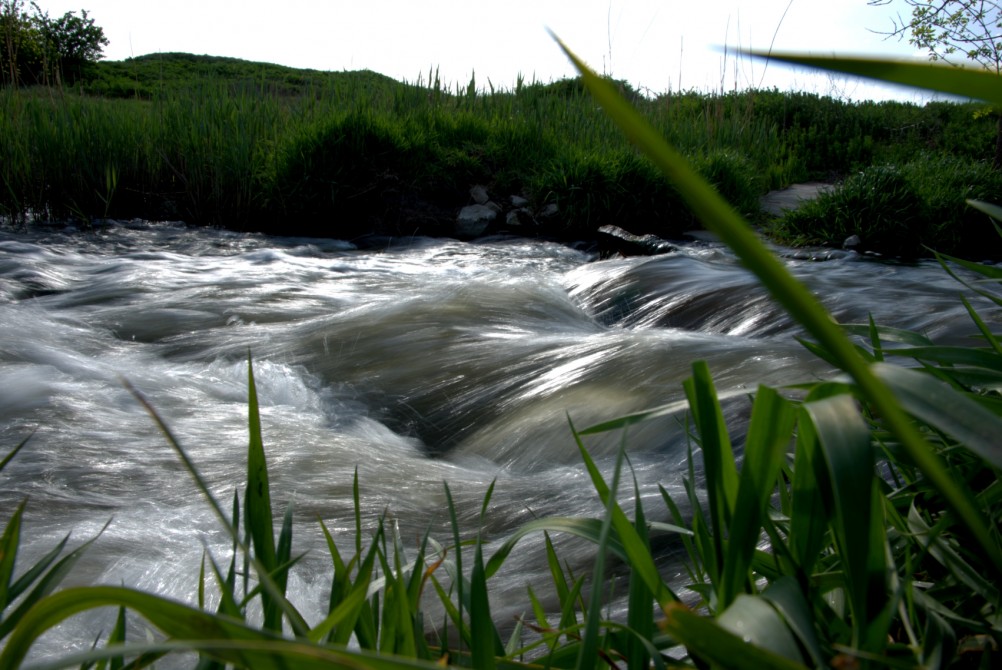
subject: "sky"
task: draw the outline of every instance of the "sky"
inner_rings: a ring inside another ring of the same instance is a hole
[[[903,2],[886,7],[871,6],[864,0],[241,0],[39,0],[51,17],[85,8],[110,41],[104,56],[112,61],[151,53],[176,51],[232,57],[321,70],[373,70],[402,81],[415,82],[436,68],[443,82],[465,86],[474,75],[478,88],[512,88],[520,74],[527,81],[548,82],[575,74],[547,30],[551,30],[596,70],[630,82],[635,88],[653,93],[687,90],[716,91],[758,87],[798,90],[853,99],[921,99],[914,91],[880,86],[736,55],[738,49],[793,51],[822,55],[881,55],[887,57],[924,59],[924,54],[895,38],[887,39],[878,32],[892,29],[892,16],[908,11]]]

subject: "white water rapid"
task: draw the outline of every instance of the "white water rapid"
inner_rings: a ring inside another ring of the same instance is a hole
[[[229,556],[225,534],[151,419],[122,383],[125,378],[145,395],[176,434],[226,509],[245,481],[247,353],[253,356],[276,514],[296,503],[295,552],[310,551],[291,578],[291,598],[311,622],[323,616],[331,570],[316,519],[323,519],[347,549],[353,546],[352,476],[358,468],[366,532],[384,512],[413,543],[427,527],[443,542],[449,541],[443,481],[449,482],[468,535],[475,531],[481,500],[491,480],[498,480],[485,531],[497,542],[533,517],[601,514],[568,427],[568,416],[578,428],[657,405],[680,403],[677,415],[631,428],[626,445],[649,517],[669,521],[656,486],[678,493],[686,462],[681,383],[696,358],[709,363],[739,442],[749,394],[759,382],[777,385],[814,379],[830,371],[793,339],[799,331],[725,248],[704,242],[659,257],[601,260],[566,246],[539,241],[496,239],[472,243],[422,238],[369,251],[334,241],[266,237],[138,223],[85,232],[49,228],[0,234],[0,457],[34,432],[27,446],[0,474],[2,522],[26,496],[23,567],[71,531],[73,547],[112,521],[67,582],[124,584],[193,602],[204,547],[225,565]],[[828,261],[786,260],[842,322],[863,322],[871,312],[880,324],[919,330],[941,341],[956,340],[974,331],[956,295],[962,288],[933,263],[891,264],[840,253]],[[540,540],[525,539],[493,582],[494,611],[508,620],[526,609],[525,584],[548,584]],[[69,626],[39,654],[89,647],[98,627],[86,620]],[[586,440],[600,465],[609,469],[623,435],[612,433]],[[585,571],[593,549],[582,541],[561,541],[561,557]],[[683,577],[666,543],[664,570],[678,584]]]

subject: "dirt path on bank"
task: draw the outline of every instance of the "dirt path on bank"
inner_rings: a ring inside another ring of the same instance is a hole
[[[802,202],[816,198],[820,194],[833,188],[833,184],[825,182],[810,182],[806,183],[795,184],[787,188],[769,192],[760,200],[762,210],[774,216],[781,216],[783,211],[797,208]]]

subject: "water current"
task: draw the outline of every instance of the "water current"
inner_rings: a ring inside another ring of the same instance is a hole
[[[295,503],[295,550],[309,552],[292,576],[290,596],[311,623],[323,617],[331,566],[316,519],[323,519],[347,550],[353,547],[352,479],[357,468],[366,534],[384,513],[413,544],[426,528],[445,543],[448,519],[443,482],[448,482],[467,533],[475,532],[482,496],[497,481],[484,532],[496,543],[533,517],[601,514],[567,423],[585,426],[650,407],[675,404],[675,413],[631,428],[625,442],[648,517],[668,522],[657,485],[678,494],[687,463],[682,382],[695,359],[708,360],[738,444],[751,393],[759,383],[789,384],[832,374],[794,339],[800,331],[724,247],[700,242],[658,257],[603,259],[565,245],[521,239],[451,240],[415,239],[362,250],[338,241],[268,237],[137,223],[88,232],[51,228],[0,234],[0,455],[32,434],[29,444],[0,474],[1,521],[27,496],[22,567],[72,531],[71,546],[107,527],[67,582],[125,584],[194,602],[203,550],[228,561],[226,535],[151,419],[122,383],[124,378],[142,392],[165,419],[226,508],[245,478],[248,352],[253,356],[274,500],[278,510]],[[894,264],[836,252],[822,262],[785,253],[786,263],[843,322],[862,322],[871,313],[880,324],[922,331],[942,343],[966,338],[974,329],[956,297],[960,286],[933,263]],[[495,612],[508,620],[526,609],[526,583],[546,594],[547,570],[541,543],[527,538],[492,582]],[[71,625],[40,654],[92,643],[96,625],[86,620]],[[609,470],[624,436],[611,432],[585,441],[602,468]],[[558,538],[561,558],[585,571],[593,551],[587,543]],[[662,566],[671,583],[681,584],[683,571],[665,540]]]

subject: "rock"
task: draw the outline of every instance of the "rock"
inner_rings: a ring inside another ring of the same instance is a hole
[[[652,234],[648,234],[640,236],[631,233],[617,226],[611,225],[605,225],[598,228],[599,242],[605,252],[617,252],[626,256],[639,255],[653,255],[671,252],[675,250],[675,246],[667,241]]]
[[[470,195],[474,202],[481,205],[486,204],[489,200],[489,196],[485,187],[481,185],[474,185],[470,190]]]
[[[515,210],[511,210],[507,213],[505,222],[508,227],[513,228],[519,228],[534,227],[538,225],[531,213],[528,209],[523,207]]]
[[[481,203],[490,208],[499,214],[503,212],[502,206],[492,201],[488,201],[485,203]]]
[[[861,238],[857,235],[854,234],[845,239],[842,246],[845,249],[854,250],[861,246],[862,242]]]
[[[457,216],[455,227],[455,234],[462,239],[471,239],[481,236],[494,221],[497,217],[497,212],[489,206],[481,204],[464,206]]]
[[[544,218],[549,218],[555,216],[559,211],[559,206],[555,203],[549,203],[538,213],[539,217]]]
[[[517,209],[525,208],[529,205],[529,201],[525,198],[520,196],[515,195],[511,195],[509,199],[511,206]]]

